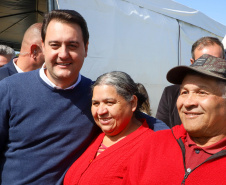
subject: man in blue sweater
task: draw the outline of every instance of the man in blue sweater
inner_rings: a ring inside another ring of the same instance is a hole
[[[52,185],[61,184],[63,179],[64,174],[68,168],[81,154],[87,147],[98,131],[97,127],[94,123],[90,110],[91,104],[91,94],[90,90],[91,80],[79,74],[79,72],[87,55],[89,35],[86,22],[81,15],[74,11],[68,10],[57,10],[51,12],[45,16],[42,29],[43,50],[45,57],[46,68],[25,73],[16,74],[4,79],[0,83],[0,176],[0,184],[5,185],[17,185],[30,184],[35,185],[48,184]]]

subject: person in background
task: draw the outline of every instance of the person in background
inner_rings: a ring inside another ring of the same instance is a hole
[[[23,37],[20,53],[18,58],[13,59],[7,64],[2,68],[0,70],[0,80],[4,79],[4,78],[12,75],[18,73],[26,72],[30,71],[35,70],[41,67],[44,62],[44,58],[41,45],[42,41],[41,36],[41,31],[42,23],[36,23],[32,25],[26,30],[26,31]]]
[[[116,185],[121,184],[122,181],[127,168],[129,159],[140,149],[140,144],[142,140],[146,140],[146,137],[154,132],[149,128],[145,119],[138,119],[138,116],[141,112],[142,105],[147,99],[143,94],[139,92],[137,85],[128,74],[118,71],[115,71],[106,73],[98,77],[92,88],[93,93],[92,100],[92,105],[91,109],[93,117],[97,125],[101,128],[102,132],[92,143],[79,159],[70,167],[64,179],[64,185],[70,185],[75,184],[88,185],[97,184]]]
[[[45,59],[45,66],[40,69],[18,74],[15,74],[0,81],[0,149],[0,178],[1,185],[31,184],[34,185],[58,185],[62,184],[64,175],[69,167],[85,150],[89,145],[93,139],[100,131],[94,121],[90,110],[91,104],[91,86],[93,82],[79,73],[82,67],[88,51],[89,35],[88,28],[85,20],[79,13],[73,10],[55,10],[46,14],[43,21],[42,30],[42,48]],[[35,50],[40,48],[34,47]]]
[[[6,64],[10,62],[15,56],[15,52],[14,49],[11,48],[11,47],[4,45],[0,45],[0,67],[2,67]]]
[[[170,70],[167,75],[167,80],[174,84],[181,84],[180,95],[177,101],[177,106],[180,117],[182,121],[182,125],[176,125],[170,130],[156,132],[148,136],[143,143],[141,149],[134,156],[131,160],[126,174],[125,181],[121,184],[130,185],[130,184],[137,185],[162,184],[172,185],[181,184],[192,185],[196,184],[201,185],[213,184],[220,185],[226,184],[225,172],[226,160],[226,71],[226,60],[214,57],[205,53],[190,66],[179,66]]]
[[[180,125],[181,121],[177,110],[176,103],[177,99],[179,95],[180,87],[180,85],[172,85],[166,87],[163,92],[159,103],[157,111],[156,118],[163,121],[165,123],[171,128],[176,125]],[[195,60],[202,56],[203,54],[207,54],[224,59],[225,57],[224,49],[223,45],[219,39],[214,37],[203,37],[198,40],[192,45],[191,53],[192,57],[190,60],[191,64],[193,64]]]
[[[139,83],[137,83],[138,91],[142,94],[143,94],[146,99],[146,101],[144,101],[141,107],[141,111],[149,115],[150,117],[151,115],[151,111],[149,97],[146,89],[143,84]]]

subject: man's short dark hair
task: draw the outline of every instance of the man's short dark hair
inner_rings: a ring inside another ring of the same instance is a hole
[[[222,58],[225,59],[225,56],[224,47],[222,43],[218,38],[214,37],[203,37],[201,38],[195,42],[192,46],[191,53],[193,59],[195,60],[194,52],[196,48],[197,49],[200,46],[202,48],[206,46],[214,45],[215,44],[219,45],[222,49]]]
[[[84,18],[77,12],[73,10],[54,10],[46,14],[45,15],[43,22],[41,35],[42,37],[43,43],[45,40],[46,32],[48,25],[49,24],[51,20],[55,20],[64,23],[68,23],[77,24],[81,27],[83,38],[84,44],[86,45],[89,39],[89,34],[87,24]]]

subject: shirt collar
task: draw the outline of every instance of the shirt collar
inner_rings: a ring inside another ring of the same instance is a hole
[[[40,76],[43,81],[47,84],[53,88],[58,89],[63,89],[57,86],[52,82],[49,80],[44,71],[46,68],[44,68],[44,63],[39,72],[39,74]],[[78,85],[81,80],[81,75],[79,72],[78,78],[76,82],[77,83],[75,83],[69,87],[68,87],[62,90],[67,90],[72,89],[76,86]]]
[[[186,146],[197,146],[197,147],[202,149],[203,150],[207,153],[214,154],[220,151],[225,149],[226,143],[226,136],[225,138],[221,140],[216,143],[213,144],[209,146],[203,147],[198,147],[196,144],[191,138],[187,132],[186,142],[184,143],[188,145]]]
[[[21,70],[16,64],[16,63],[18,59],[19,58],[14,58],[13,61],[13,63],[18,73],[22,73],[25,72]]]

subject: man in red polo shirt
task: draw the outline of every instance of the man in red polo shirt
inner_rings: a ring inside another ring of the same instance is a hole
[[[131,159],[131,164],[126,175],[124,184],[135,184],[139,185],[152,184],[163,185],[161,184],[174,185],[181,184],[192,185],[196,184],[201,185],[213,185],[226,184],[226,97],[226,61],[206,54],[197,59],[191,66],[179,66],[170,70],[167,75],[167,80],[172,83],[177,84],[181,84],[180,93],[177,102],[177,108],[183,125],[177,125],[170,130],[160,131],[154,133],[144,141],[142,150]]]

